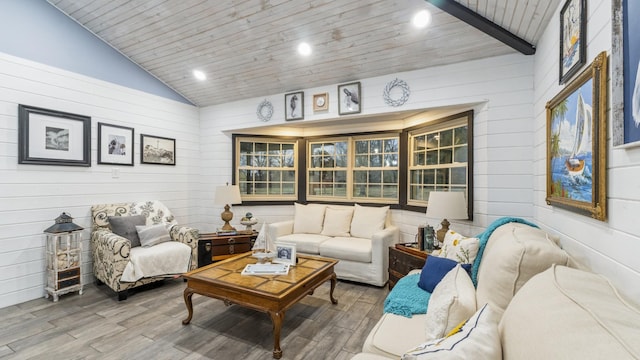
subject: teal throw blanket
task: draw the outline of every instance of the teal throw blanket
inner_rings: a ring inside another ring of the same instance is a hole
[[[504,217],[496,220],[489,225],[485,230],[485,231],[474,237],[479,238],[479,249],[476,257],[473,264],[472,269],[472,281],[475,287],[477,287],[477,275],[480,264],[484,250],[489,238],[494,231],[494,230],[503,225],[512,222],[525,224],[536,228],[540,228],[538,226],[532,223],[520,218],[510,217]]]
[[[384,305],[384,313],[391,313],[411,318],[413,314],[424,314],[426,313],[429,300],[431,294],[419,287],[418,282],[420,278],[420,274],[413,274],[401,278],[396,284],[385,300]]]

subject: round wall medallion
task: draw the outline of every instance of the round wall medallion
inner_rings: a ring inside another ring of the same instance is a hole
[[[386,104],[390,106],[397,107],[403,105],[408,99],[410,95],[410,90],[408,85],[405,81],[396,79],[388,83],[385,88],[383,92],[383,97]],[[395,99],[391,98],[391,94],[395,89],[401,90],[402,93],[400,97]]]
[[[256,111],[258,119],[265,122],[270,120],[274,112],[272,103],[269,101],[265,99],[258,106]]]

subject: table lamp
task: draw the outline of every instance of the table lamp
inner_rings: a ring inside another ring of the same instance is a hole
[[[231,185],[227,184],[222,186],[217,186],[215,194],[214,203],[218,205],[224,205],[224,210],[221,214],[221,219],[225,222],[221,230],[235,230],[235,228],[231,226],[229,222],[233,219],[233,214],[230,210],[230,205],[241,204],[242,202],[240,191],[238,185]]]
[[[464,193],[460,192],[443,192],[433,191],[429,193],[428,204],[426,214],[427,218],[442,218],[441,227],[437,232],[436,238],[440,244],[443,242],[447,231],[449,231],[450,222],[446,219],[468,219],[467,209],[467,205],[465,201]]]

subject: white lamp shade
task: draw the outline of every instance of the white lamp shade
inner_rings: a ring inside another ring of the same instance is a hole
[[[463,192],[430,192],[427,207],[426,216],[430,218],[447,219],[468,219],[467,206]]]
[[[215,193],[214,203],[218,205],[226,205],[241,204],[242,201],[240,191],[238,185],[224,185],[220,186],[217,186]]]

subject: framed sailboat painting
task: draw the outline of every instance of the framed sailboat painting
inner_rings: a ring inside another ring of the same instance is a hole
[[[547,125],[547,204],[560,207],[581,213],[602,221],[606,220],[606,166],[607,114],[607,53],[602,51],[585,70],[546,105]]]

